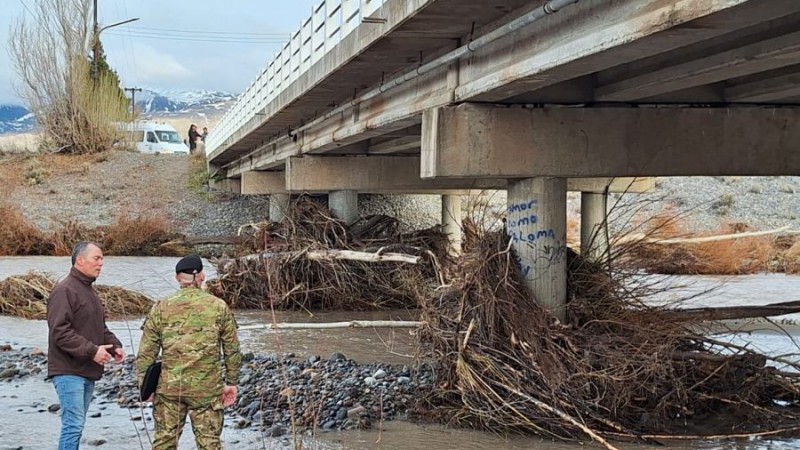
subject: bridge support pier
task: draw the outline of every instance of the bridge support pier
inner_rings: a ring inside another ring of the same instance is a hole
[[[536,301],[548,309],[563,322],[566,318],[567,282],[566,215],[566,178],[535,177],[510,183],[507,204],[507,232],[511,238],[518,257],[517,262],[526,284],[531,291]]]
[[[290,194],[271,194],[269,197],[269,220],[272,222],[279,222],[285,218],[285,213],[289,206],[290,198]]]
[[[607,217],[607,193],[581,192],[581,226],[580,230],[581,248],[581,254],[586,258],[592,261],[602,262],[608,258],[609,254],[608,230]]]
[[[449,241],[449,252],[451,256],[457,256],[461,254],[462,234],[461,226],[462,222],[461,197],[458,195],[442,195],[442,219],[443,231],[447,234]]]
[[[349,224],[354,222],[359,218],[358,211],[358,195],[357,191],[351,190],[332,191],[328,197],[330,210],[335,216]]]

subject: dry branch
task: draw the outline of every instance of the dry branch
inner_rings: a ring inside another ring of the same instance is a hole
[[[296,329],[330,329],[353,328],[419,328],[424,323],[417,321],[391,321],[391,320],[377,321],[353,320],[355,321],[320,323],[273,323],[242,326],[237,329],[242,330],[250,330],[265,329],[269,330],[278,329],[285,329],[289,330]]]
[[[786,302],[755,306],[713,307],[691,308],[665,311],[662,316],[664,320],[675,322],[694,322],[720,320],[727,320],[777,316],[796,313],[800,312],[800,301]]]
[[[274,252],[268,252],[258,254],[246,255],[235,259],[225,259],[218,261],[217,266],[219,271],[224,272],[237,260],[242,261],[256,261],[275,258],[278,259],[293,259],[301,257],[314,261],[333,261],[337,260],[371,262],[400,262],[414,264],[419,263],[421,257],[397,253],[375,253],[346,250],[311,250],[307,251],[285,252],[272,253]]]
[[[676,244],[696,244],[721,241],[735,239],[749,238],[779,234],[800,234],[800,230],[790,230],[791,226],[785,226],[777,229],[751,232],[734,233],[709,236],[686,238],[679,238],[661,239],[650,237],[645,234],[639,233],[627,235],[615,241],[616,245],[632,243],[655,244],[665,245]]]

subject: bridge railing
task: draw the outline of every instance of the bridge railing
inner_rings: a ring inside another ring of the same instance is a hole
[[[212,153],[220,147],[232,143],[235,133],[246,124],[326,54],[334,49],[340,42],[360,25],[364,17],[368,17],[379,9],[386,0],[324,0],[312,8],[312,15],[301,23],[300,27],[267,66],[238,98],[209,135],[206,143],[207,155]]]

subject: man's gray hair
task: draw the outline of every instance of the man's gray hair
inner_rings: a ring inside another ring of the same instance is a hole
[[[73,266],[76,264],[76,261],[79,256],[84,256],[86,253],[89,246],[93,245],[99,248],[99,245],[94,242],[90,241],[80,241],[72,248],[71,262]]]

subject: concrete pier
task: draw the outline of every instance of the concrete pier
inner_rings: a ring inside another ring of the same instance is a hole
[[[566,178],[555,178],[537,177],[518,181],[510,185],[508,193],[507,208],[507,230],[518,256],[517,262],[526,283],[537,302],[549,309],[563,322],[566,318],[566,302],[567,298],[566,281],[567,274],[566,241]]]
[[[609,248],[607,218],[607,194],[603,193],[581,192],[581,254],[589,260],[601,262],[607,260]]]
[[[442,195],[442,219],[443,231],[448,235],[450,247],[450,256],[456,256],[461,254],[462,236],[462,212],[461,207],[462,205],[461,196],[457,195]]]
[[[269,197],[269,220],[272,222],[278,222],[284,219],[286,211],[289,205],[290,199],[290,194],[271,194]]]
[[[343,190],[339,191],[334,191],[329,194],[329,207],[333,215],[349,224],[354,222],[359,218],[358,211],[358,192],[351,190]]]

